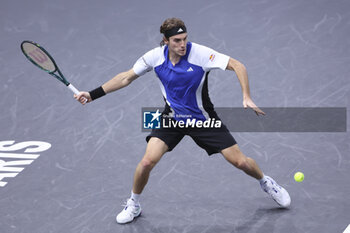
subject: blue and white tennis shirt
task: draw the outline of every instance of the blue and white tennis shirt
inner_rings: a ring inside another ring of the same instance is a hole
[[[160,80],[160,87],[166,103],[166,108],[170,108],[173,113],[176,120],[182,120],[193,119],[205,121],[211,118],[217,118],[213,105],[210,100],[208,92],[208,74],[211,69],[220,69],[225,70],[230,57],[217,52],[207,47],[195,43],[187,42],[187,48],[186,55],[182,56],[179,62],[174,66],[171,62],[168,55],[168,46],[164,46],[153,49],[145,54],[134,64],[133,69],[136,74],[140,76],[153,69]]]

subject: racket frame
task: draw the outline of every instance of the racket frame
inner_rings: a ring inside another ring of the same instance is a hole
[[[29,61],[30,61],[36,66],[42,70],[48,73],[61,82],[67,86],[71,91],[77,95],[79,94],[79,91],[69,82],[67,80],[62,73],[56,63],[52,56],[49,54],[47,50],[46,50],[41,46],[37,43],[36,43],[32,41],[26,40],[21,43],[21,49],[23,53]],[[25,43],[29,43],[35,46],[45,53],[45,55],[47,55],[54,65],[55,69],[56,70],[52,71],[45,69],[39,65],[29,56],[27,54],[24,50],[23,45]],[[56,73],[56,72],[59,74],[58,76]]]

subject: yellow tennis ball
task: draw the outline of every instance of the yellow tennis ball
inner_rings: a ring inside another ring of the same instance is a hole
[[[304,174],[301,172],[296,172],[294,176],[295,181],[298,182],[302,182],[304,179]]]

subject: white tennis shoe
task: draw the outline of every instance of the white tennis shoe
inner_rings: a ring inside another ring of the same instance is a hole
[[[133,221],[136,217],[140,216],[141,212],[141,208],[140,204],[136,204],[132,199],[128,199],[126,204],[123,210],[117,215],[116,219],[117,223],[122,224],[128,223]]]
[[[271,177],[267,176],[265,176],[266,180],[265,182],[260,183],[262,189],[271,196],[272,199],[278,203],[281,207],[285,208],[289,207],[291,203],[291,199],[289,193],[282,187],[275,182]]]

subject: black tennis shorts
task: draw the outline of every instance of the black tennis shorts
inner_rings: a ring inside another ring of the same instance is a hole
[[[220,128],[178,128],[180,127],[172,128],[167,128],[153,129],[151,133],[146,137],[147,143],[151,137],[156,137],[160,139],[165,142],[169,149],[167,150],[169,151],[173,150],[176,146],[182,139],[186,135],[190,136],[195,142],[199,146],[205,150],[210,155],[216,153],[220,153],[223,149],[227,148],[236,144],[235,140],[227,128],[223,123]]]

